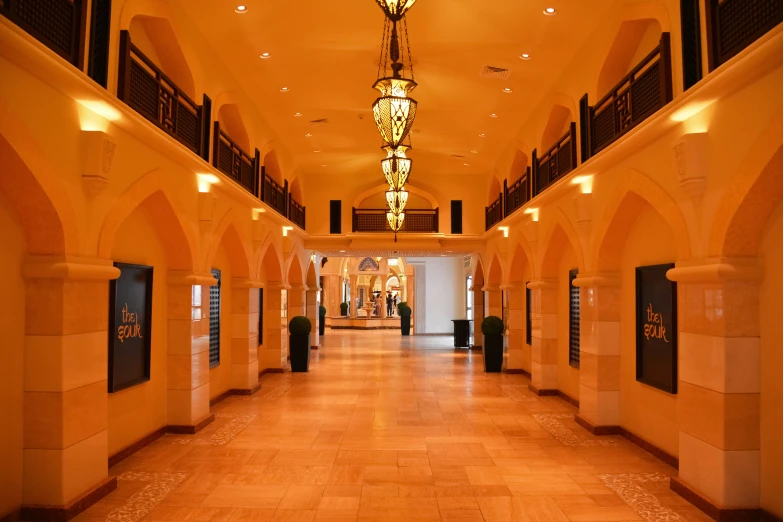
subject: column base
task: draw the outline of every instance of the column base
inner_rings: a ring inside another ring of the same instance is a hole
[[[67,521],[74,518],[117,488],[117,477],[108,477],[88,491],[68,504],[63,506],[43,506],[39,505],[23,506],[20,511],[19,518],[26,521],[39,522]]]
[[[285,368],[267,368],[263,370],[258,373],[259,378],[266,374],[280,373],[284,373],[285,372]]]
[[[769,513],[759,508],[726,508],[717,505],[677,477],[670,477],[670,489],[704,512],[710,517],[719,522],[768,522],[779,521],[780,519]]]
[[[532,383],[528,385],[528,389],[536,395],[539,396],[558,396],[558,390],[554,389],[538,389]]]
[[[261,387],[261,383],[259,382],[252,387],[248,389],[240,388],[242,389],[230,389],[223,393],[211,399],[210,400],[210,407],[211,407],[221,402],[230,396],[234,395],[245,396],[249,396],[255,394]]]
[[[622,428],[619,426],[603,426],[595,425],[578,414],[576,414],[574,421],[593,435],[616,435],[622,433]]]
[[[211,413],[201,421],[195,425],[168,425],[166,428],[168,433],[181,434],[195,434],[202,430],[205,427],[213,422],[215,418],[215,414]]]
[[[532,378],[531,373],[526,370],[522,369],[510,369],[506,368],[505,373],[510,374],[519,374],[527,376],[528,378]]]
[[[165,426],[153,432],[124,448],[113,455],[109,456],[108,463],[108,467],[111,468],[117,464],[151,443],[158,439],[167,433],[167,427]]]

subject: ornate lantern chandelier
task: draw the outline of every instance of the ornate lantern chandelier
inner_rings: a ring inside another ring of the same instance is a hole
[[[410,174],[412,165],[412,160],[406,157],[406,151],[409,146],[402,145],[397,148],[385,147],[388,157],[380,161],[386,180],[389,184],[391,190],[402,190]]]
[[[403,77],[403,72],[405,65],[400,52],[400,40],[397,29],[397,21],[386,19],[385,24],[381,50],[382,56],[379,66],[379,78],[372,87],[380,91],[381,95],[373,105],[373,113],[376,125],[386,145],[394,149],[400,146],[408,135],[415,119],[418,103],[408,95],[418,86],[413,78],[413,72],[409,44],[408,48],[408,68],[411,74],[411,79]],[[406,20],[402,19],[401,24],[404,29],[406,44],[408,44]],[[387,69],[391,69],[391,76],[387,75]]]
[[[404,16],[408,9],[412,7],[416,0],[375,0],[385,13],[387,18],[395,22],[400,20]]]

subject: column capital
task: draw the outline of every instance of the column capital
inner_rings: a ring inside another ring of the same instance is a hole
[[[553,278],[543,279],[534,279],[527,283],[527,288],[534,289],[553,289],[557,288],[558,284],[557,279]]]
[[[232,278],[232,288],[264,288],[266,283],[262,282],[264,281],[245,278]]]
[[[324,290],[320,287],[314,286],[309,286],[305,288],[307,292],[316,292]]]
[[[667,278],[675,282],[694,283],[735,281],[737,280],[756,281],[761,279],[764,271],[756,258],[713,258],[702,260],[695,260],[676,263],[674,268],[667,271]]]
[[[290,285],[288,285],[282,282],[267,282],[264,287],[265,289],[276,290],[286,290],[290,289]]]
[[[214,286],[218,284],[217,279],[212,276],[211,272],[172,271],[168,272],[167,284],[170,286],[191,286],[195,285]]]
[[[301,284],[292,284],[294,285],[289,285],[289,289],[292,291],[306,291],[308,290],[308,286]]]
[[[619,273],[596,273],[592,274],[578,274],[572,283],[574,286],[582,288],[599,287],[617,287],[621,286],[621,279]]]
[[[120,270],[113,266],[112,260],[71,256],[28,256],[22,268],[22,274],[24,279],[53,279],[76,280],[89,280],[96,281],[117,279],[120,275]]]
[[[500,290],[513,290],[522,289],[526,288],[526,284],[522,282],[513,282],[505,284],[499,286]]]
[[[501,289],[501,287],[497,286],[490,286],[486,285],[481,288],[482,291],[492,292],[497,291]]]

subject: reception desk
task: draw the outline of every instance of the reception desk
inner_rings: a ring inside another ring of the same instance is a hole
[[[375,317],[331,317],[327,325],[331,324],[331,329],[344,329],[367,330],[392,329],[400,329],[400,317],[383,318]]]

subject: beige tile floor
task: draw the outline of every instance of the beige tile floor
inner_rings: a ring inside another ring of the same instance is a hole
[[[261,390],[251,397],[231,397],[213,408],[217,420],[195,436],[166,435],[109,470],[118,477],[118,489],[76,519],[82,521],[335,521],[418,520],[469,521],[709,521],[707,516],[670,490],[668,477],[677,471],[620,437],[593,437],[573,421],[574,408],[558,398],[536,397],[527,390],[528,379],[520,375],[484,374],[480,354],[452,349],[449,337],[400,337],[398,332],[327,332],[321,350],[314,352],[310,373],[264,375]]]

